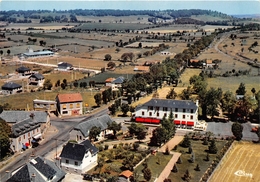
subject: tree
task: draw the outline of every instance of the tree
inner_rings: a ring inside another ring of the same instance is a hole
[[[108,68],[112,68],[116,67],[116,64],[114,62],[110,61],[107,65]]]
[[[7,51],[8,56],[9,55],[10,55],[11,52],[9,48]]]
[[[242,122],[246,120],[245,119],[252,113],[254,103],[253,105],[252,101],[249,96],[245,95],[243,98],[237,101],[234,109],[234,115],[237,119],[237,120]]]
[[[210,142],[210,146],[208,148],[209,153],[212,154],[216,154],[218,150],[216,146],[215,140],[213,138]]]
[[[116,114],[117,108],[116,104],[112,104],[112,105],[108,107],[108,109],[110,112],[110,114],[114,116]]]
[[[191,180],[191,176],[188,169],[185,171],[184,177],[183,175],[183,180],[187,182],[189,182]]]
[[[240,83],[240,84],[237,90],[236,89],[236,94],[239,95],[245,95],[246,92],[245,85],[244,83]]]
[[[142,48],[142,44],[141,41],[138,45],[139,48]]]
[[[157,128],[153,130],[153,133],[151,139],[150,137],[150,141],[149,145],[154,146],[160,146],[167,141],[167,130],[165,128],[161,127],[157,127]]]
[[[101,93],[98,93],[94,95],[95,102],[99,108],[100,104],[101,106],[102,96],[101,98]]]
[[[220,101],[222,97],[222,89],[220,88],[216,89],[214,88],[210,88],[206,93],[204,100],[204,105],[205,103],[207,107],[206,110],[206,114],[211,116],[212,119],[216,114],[218,116],[219,114],[218,107],[220,103]]]
[[[66,88],[66,87],[64,83],[60,83],[62,84],[60,85],[63,90]]]
[[[106,54],[105,57],[104,61],[105,59],[105,61],[109,61],[113,58],[112,57],[110,54]]]
[[[121,111],[122,111],[124,116],[126,116],[128,111],[130,110],[128,109],[130,109],[128,104],[122,103],[121,107]]]
[[[180,143],[181,146],[186,148],[190,147],[191,143],[189,138],[187,134],[184,136],[184,138],[181,144]]]
[[[89,137],[90,141],[92,139],[95,141],[97,141],[97,137],[101,132],[101,128],[96,126],[94,126],[94,128],[93,126],[89,132]]]
[[[147,181],[150,181],[152,176],[152,175],[151,171],[148,167],[144,169],[143,172],[144,179]]]
[[[0,119],[0,141],[1,145],[0,150],[0,155],[1,153],[0,159],[2,159],[9,153],[10,149],[10,141],[9,137],[11,134],[11,127],[8,125],[6,121],[1,118]]]
[[[178,164],[182,164],[182,161],[181,156],[180,156],[177,161],[176,163]]]
[[[242,134],[243,130],[243,127],[240,123],[236,122],[232,124],[232,129],[231,127],[232,132],[238,142],[239,141],[243,138],[243,132]]]
[[[172,169],[172,172],[177,173],[178,171],[177,165],[175,163]]]
[[[47,88],[47,90],[51,90],[52,86],[51,80],[50,79],[46,79],[44,82],[43,87],[46,91]]]
[[[114,120],[112,123],[108,123],[108,127],[107,128],[108,130],[112,130],[113,132],[114,138],[116,138],[116,133],[121,130],[122,126],[121,127],[121,123],[119,123],[117,124]]]
[[[65,87],[67,87],[67,80],[65,79],[63,79],[63,84],[64,82]]]
[[[166,96],[166,99],[175,99],[177,95],[177,94],[174,90],[174,88],[172,88],[168,93]]]
[[[199,171],[200,171],[200,167],[199,164],[197,164],[194,170]]]
[[[126,168],[130,170],[133,170],[134,165],[135,167],[134,158],[135,158],[134,154],[127,154],[122,163],[124,166]]]
[[[3,53],[3,50],[0,50],[0,54],[2,57]]]
[[[192,93],[191,87],[189,86],[188,85],[187,89],[182,90],[182,93],[178,96],[180,96],[182,100],[190,100],[190,97]]]
[[[223,95],[222,100],[221,98],[222,110],[228,112],[230,115],[233,112],[236,101],[236,99],[234,95],[231,91],[226,91]]]

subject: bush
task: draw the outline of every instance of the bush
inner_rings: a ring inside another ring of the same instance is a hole
[[[104,149],[105,148],[101,145],[98,146],[99,151],[103,151]]]
[[[109,146],[106,144],[104,148],[104,150],[108,150]]]
[[[115,150],[117,148],[117,144],[114,144],[113,147]]]

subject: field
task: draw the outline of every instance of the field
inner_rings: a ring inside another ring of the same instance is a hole
[[[260,181],[260,177],[259,173],[260,169],[260,159],[259,161],[260,153],[259,155],[260,146],[259,144],[255,144],[247,142],[236,142],[232,145],[231,149],[226,155],[221,162],[218,167],[213,174],[209,181],[210,182],[217,182],[221,181],[230,182],[240,182],[245,181],[249,182],[254,181]]]

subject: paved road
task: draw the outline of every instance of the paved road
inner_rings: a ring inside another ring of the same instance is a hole
[[[7,180],[9,175],[5,172],[8,171],[12,172],[16,169],[23,165],[35,156],[44,156],[49,152],[53,150],[53,148],[57,148],[65,142],[69,140],[69,134],[72,129],[79,123],[95,116],[100,116],[108,112],[107,106],[104,107],[99,109],[95,111],[87,116],[82,116],[75,118],[52,118],[51,121],[52,126],[49,128],[57,128],[57,131],[50,131],[46,133],[45,138],[41,141],[39,146],[36,148],[31,148],[21,153],[17,153],[8,160],[5,164],[0,170],[0,181],[3,182]]]

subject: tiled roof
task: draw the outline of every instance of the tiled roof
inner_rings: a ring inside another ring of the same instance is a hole
[[[34,121],[30,118],[23,120],[16,123],[11,126],[12,132],[12,137],[17,137],[21,135],[37,128],[40,127],[39,123],[38,123]]]
[[[27,71],[31,71],[29,70],[31,69],[23,66],[20,67],[15,70],[20,73],[23,73]]]
[[[65,158],[80,161],[82,161],[86,152],[90,151],[92,153],[97,153],[98,149],[94,146],[87,140],[86,139],[85,143],[83,142],[79,144],[75,143],[70,143],[70,142],[66,144],[63,148],[60,156],[61,158]]]
[[[48,113],[44,111],[19,111],[7,110],[9,111],[4,110],[0,115],[0,117],[8,123],[14,123],[30,118],[30,115],[32,114],[34,115],[33,119],[39,123],[46,123],[48,118]]]
[[[66,173],[59,168],[58,168],[54,162],[48,160],[41,157],[36,157],[38,158],[33,159],[29,162],[28,162],[22,167],[12,176],[6,181],[9,182],[33,182],[31,181],[40,182],[45,182],[47,181],[56,182],[60,181],[65,177]],[[34,180],[32,176],[36,176]]]
[[[121,76],[112,81],[112,83],[117,84],[122,84],[124,82],[125,78]]]
[[[213,63],[212,60],[206,60],[207,65],[208,64],[212,64]]]
[[[150,68],[149,66],[135,66],[134,69],[134,71],[138,71],[149,72]]]
[[[103,130],[107,129],[108,125],[108,123],[112,123],[112,119],[107,114],[105,115],[88,120],[84,121],[76,126],[75,128],[74,126],[74,130],[78,130],[81,131],[82,134],[86,137],[88,137],[89,133],[89,131],[90,131],[92,127],[97,126],[95,127],[100,127],[102,131]]]
[[[139,107],[146,106],[163,107],[174,108],[191,109],[197,109],[197,106],[193,101],[189,100],[180,100],[164,99],[156,99],[154,98],[149,101],[145,103],[141,106]]]
[[[68,68],[72,67],[72,64],[64,62],[60,62],[59,64],[58,62],[58,67],[64,68]]]
[[[19,88],[21,88],[23,87],[19,84],[12,82],[7,82],[9,83],[5,83],[2,87],[3,90],[7,90]]]
[[[121,172],[119,176],[123,176],[127,178],[128,178],[133,175],[133,171],[132,173],[130,170],[126,170],[122,172]]]
[[[108,78],[104,81],[107,83],[110,83],[114,81],[116,79],[114,78]]]
[[[82,97],[80,93],[71,93],[67,94],[58,94],[56,98],[58,102],[59,101],[61,103],[66,103],[77,102],[81,102],[83,101]]]
[[[39,73],[34,73],[36,74],[31,75],[29,78],[33,77],[37,79],[37,80],[44,79],[44,76],[43,75]]]

